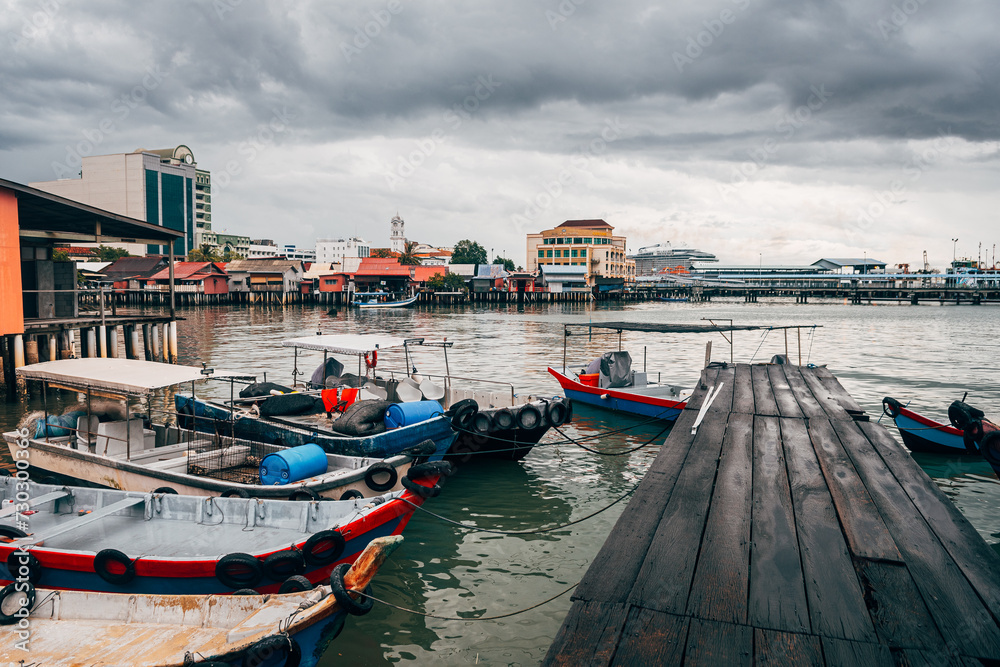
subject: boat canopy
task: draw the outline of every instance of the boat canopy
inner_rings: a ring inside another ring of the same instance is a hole
[[[664,333],[706,333],[756,330],[780,330],[784,329],[815,328],[819,325],[812,324],[804,325],[784,325],[780,326],[760,325],[673,324],[634,322],[587,322],[589,323],[569,324],[564,325],[568,331],[569,327],[577,327],[595,329],[605,329],[617,331],[634,331]]]
[[[408,344],[412,344],[422,339],[407,339],[380,334],[341,335],[333,334],[329,335],[318,335],[289,339],[282,342],[282,346],[343,354],[360,355],[366,354],[379,350],[403,347]]]
[[[209,379],[255,379],[255,376],[247,373],[200,367],[169,364],[149,361],[113,358],[79,358],[51,361],[28,365],[17,369],[18,376],[28,380],[36,380],[59,384],[76,389],[92,389],[131,395],[145,395],[155,390],[194,381]]]

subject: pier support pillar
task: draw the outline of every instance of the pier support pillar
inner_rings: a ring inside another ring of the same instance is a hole
[[[48,360],[53,361],[59,359],[58,352],[58,347],[57,340],[61,337],[61,333],[53,333],[48,338],[48,343],[49,353]]]
[[[151,340],[150,344],[151,350],[151,361],[159,361],[160,353],[160,327],[156,324],[150,325],[151,333]]]
[[[38,340],[30,339],[24,342],[24,348],[25,364],[35,364],[39,362]]]
[[[108,345],[108,353],[111,358],[118,358],[118,326],[112,326],[108,328],[108,335],[107,339]]]
[[[99,356],[97,345],[97,333],[93,327],[87,329],[86,335],[87,345],[87,357],[95,357]]]
[[[25,363],[24,343],[22,334],[17,334],[13,336],[13,367],[16,368],[24,367]]]
[[[177,328],[177,323],[175,319],[167,325],[169,329],[169,341],[170,363],[177,363],[178,357]]]
[[[98,325],[96,334],[98,343],[98,352],[97,356],[101,358],[107,358],[108,354],[107,345],[107,329],[105,325]]]

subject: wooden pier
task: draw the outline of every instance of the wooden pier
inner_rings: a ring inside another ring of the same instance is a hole
[[[705,370],[698,388],[577,590],[571,610],[544,660],[546,665],[818,665],[841,666],[994,665],[1000,658],[1000,558],[890,434],[866,415],[827,369],[779,365],[740,365]],[[709,389],[722,385],[694,436],[691,429]]]

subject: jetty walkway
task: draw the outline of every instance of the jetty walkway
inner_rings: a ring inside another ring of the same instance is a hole
[[[853,665],[896,667],[900,665],[984,665],[1000,658],[1000,558],[890,434],[867,416],[827,369],[780,365],[743,365],[705,369],[699,386],[574,595],[573,605],[545,659],[545,665]],[[694,436],[691,431],[708,392],[722,384]]]

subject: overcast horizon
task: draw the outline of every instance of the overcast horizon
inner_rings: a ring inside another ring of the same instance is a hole
[[[187,145],[213,180],[213,230],[312,248],[319,237],[361,236],[374,247],[387,247],[390,218],[401,215],[408,239],[445,247],[469,238],[524,265],[525,235],[574,219],[602,218],[628,238],[628,251],[663,241],[713,252],[725,263],[808,264],[822,257],[863,257],[921,268],[923,250],[940,270],[956,255],[996,261],[999,151],[1000,5],[988,2],[725,0],[702,3],[597,2],[592,0],[409,2],[393,0],[360,3],[191,1],[154,4],[104,0],[74,4],[59,0],[4,2],[0,110],[0,178],[25,183],[77,176],[80,157]]]

